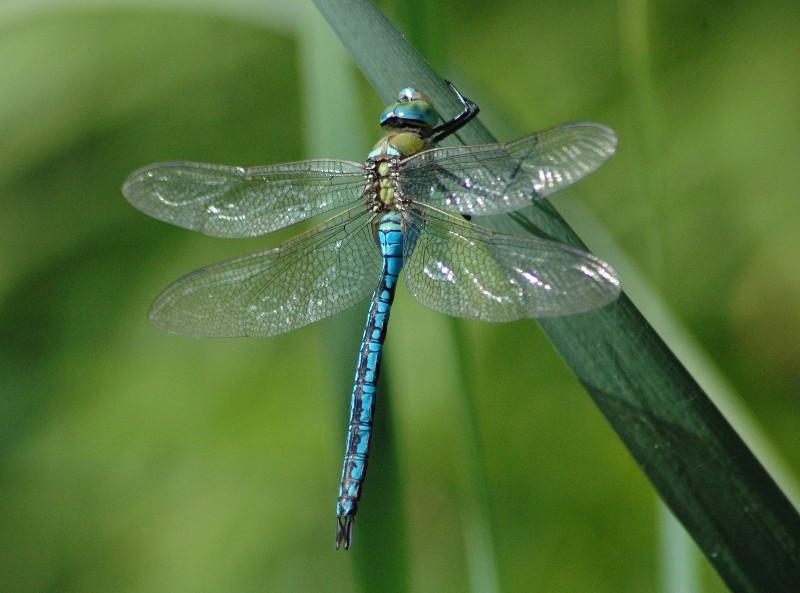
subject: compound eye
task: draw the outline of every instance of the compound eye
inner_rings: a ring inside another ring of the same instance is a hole
[[[425,127],[434,127],[438,121],[438,116],[436,112],[429,102],[422,100],[415,99],[407,102],[398,102],[390,106],[381,114],[380,123],[382,126],[386,124],[396,128],[404,125],[408,126]]]
[[[435,127],[439,119],[438,115],[433,107],[429,98],[424,94],[412,87],[405,87],[398,95],[398,101],[385,109],[380,118],[380,125],[389,128],[396,128],[406,126],[431,128]]]

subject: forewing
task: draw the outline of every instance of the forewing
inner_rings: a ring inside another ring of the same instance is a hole
[[[123,194],[132,205],[157,219],[182,227],[221,237],[251,237],[265,234],[338,207],[351,204],[359,198],[365,186],[364,165],[355,162],[332,160],[311,160],[302,162],[247,168],[210,164],[177,162],[151,165],[132,173],[123,185]]]
[[[503,144],[435,148],[412,156],[402,163],[398,184],[402,197],[450,212],[469,215],[491,215],[511,212],[529,205],[534,200],[545,197],[577,181],[595,170],[614,154],[617,143],[616,134],[608,127],[594,123],[570,123]]]
[[[344,213],[277,248],[215,264],[192,273],[172,284],[159,295],[151,307],[149,315],[151,322],[158,327],[173,333],[205,337],[273,336],[288,332],[337,313],[356,304],[366,297],[377,283],[381,269],[380,254],[374,240],[369,221],[373,214],[358,208]]]
[[[608,264],[588,253],[563,244],[536,238],[501,234],[435,210],[424,208],[420,213],[408,209],[405,216],[404,277],[409,293],[422,304],[440,312],[462,318],[489,321],[510,321],[518,319],[557,316],[583,312],[609,303],[619,295],[620,285],[615,273]]]

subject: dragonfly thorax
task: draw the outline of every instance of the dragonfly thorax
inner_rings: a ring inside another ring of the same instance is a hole
[[[367,167],[369,172],[367,176],[368,185],[364,193],[368,198],[368,202],[373,212],[384,212],[396,209],[396,170],[398,157],[388,157],[380,160],[369,158]]]
[[[419,152],[424,149],[428,148],[428,144],[416,129],[407,129],[391,133],[383,137],[373,148],[369,154],[369,158],[378,161],[391,157],[405,158]]]
[[[396,192],[396,180],[398,168],[401,160],[418,152],[428,147],[426,141],[417,133],[413,130],[388,134],[380,140],[369,154],[368,161],[368,168],[370,172],[368,176],[369,186],[367,192],[370,196],[372,207],[375,211],[386,211],[396,209],[399,205]]]

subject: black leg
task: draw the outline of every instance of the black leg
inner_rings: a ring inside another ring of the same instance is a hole
[[[456,117],[431,130],[431,136],[429,142],[435,144],[452,134],[472,120],[479,112],[479,107],[470,100],[463,96],[451,82],[446,81],[456,95],[463,106],[463,111]]]

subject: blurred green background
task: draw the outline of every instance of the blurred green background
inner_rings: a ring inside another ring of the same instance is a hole
[[[355,111],[354,132],[337,152],[316,153],[309,44],[326,43],[320,19],[306,2],[148,2],[58,2],[0,1],[0,483],[0,591],[351,591],[355,590],[616,592],[665,590],[672,570],[658,559],[664,544],[663,515],[650,485],[532,320],[503,326],[450,320],[416,304],[401,289],[389,334],[376,446],[351,552],[333,552],[334,513],[352,372],[366,306],[281,337],[267,340],[197,340],[160,333],[146,323],[146,308],[159,290],[184,273],[216,260],[275,244],[273,239],[231,241],[209,238],[149,219],[126,204],[118,189],[129,172],[152,161],[185,160],[251,165],[327,156],[361,159],[381,132],[375,122],[382,105],[352,65],[343,61],[341,82],[327,91],[328,118]],[[623,252],[598,235],[585,238],[623,274],[623,282],[649,309],[678,318],[700,347],[687,363],[720,372],[722,392],[734,392],[765,435],[788,485],[800,470],[800,200],[800,3],[784,2],[558,2],[452,0],[437,4],[380,3],[440,71],[482,106],[482,119],[504,140],[570,120],[597,120],[612,126],[620,136],[619,156],[561,200],[581,200]],[[727,590],[702,561],[693,582],[702,592]],[[640,284],[649,282],[667,308],[647,298]]]

